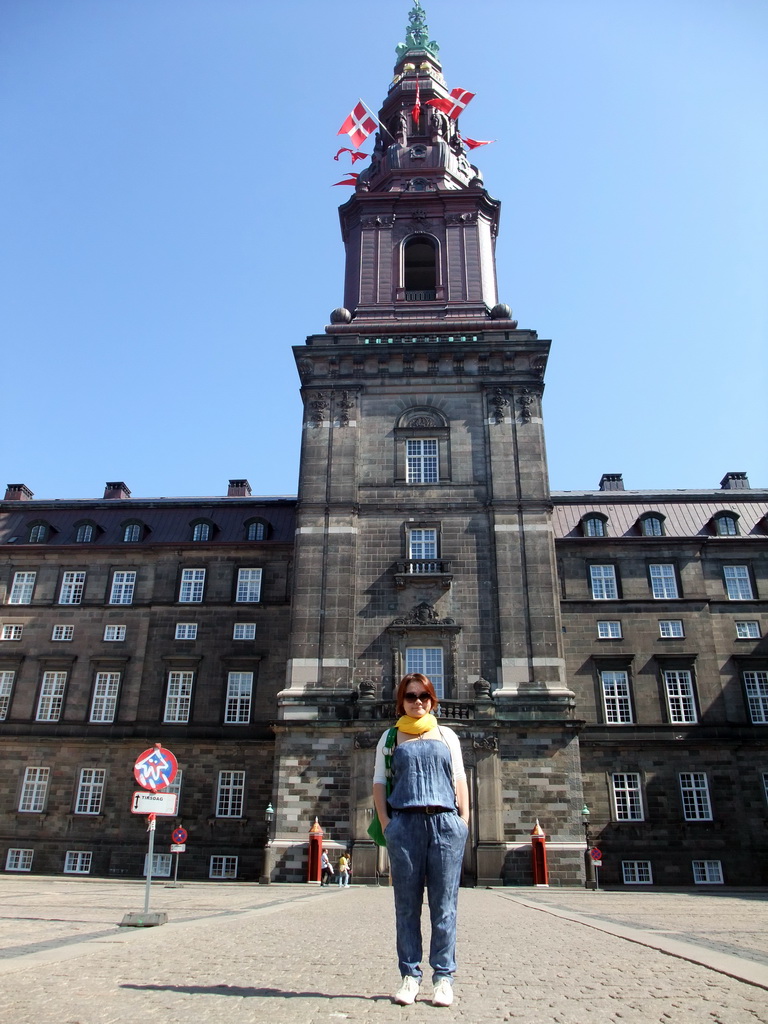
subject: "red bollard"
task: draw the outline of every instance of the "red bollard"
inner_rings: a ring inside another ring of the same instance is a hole
[[[539,823],[537,818],[535,825],[531,833],[532,853],[533,885],[538,886],[543,886],[548,887],[549,883],[548,878],[547,856],[546,851],[546,836]]]
[[[321,864],[323,847],[323,832],[316,817],[314,823],[311,827],[309,833],[308,868],[307,882],[311,884],[319,884],[321,880],[321,872],[322,868]]]

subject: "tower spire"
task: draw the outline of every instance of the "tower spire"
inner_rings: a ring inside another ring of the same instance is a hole
[[[421,5],[420,0],[415,0],[413,8],[408,16],[409,24],[406,34],[406,42],[398,44],[396,51],[399,62],[408,53],[414,51],[426,51],[436,58],[440,46],[433,40],[429,40],[429,31],[426,21],[426,13]]]

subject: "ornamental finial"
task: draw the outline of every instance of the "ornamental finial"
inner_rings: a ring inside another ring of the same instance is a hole
[[[399,61],[410,50],[427,51],[436,57],[439,50],[438,44],[433,40],[429,40],[429,31],[426,21],[426,14],[419,0],[414,0],[414,6],[409,15],[409,24],[406,34],[406,42],[398,44],[396,51]]]

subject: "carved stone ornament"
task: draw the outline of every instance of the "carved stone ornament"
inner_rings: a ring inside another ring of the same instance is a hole
[[[343,427],[348,426],[350,421],[349,412],[354,406],[354,401],[352,395],[348,390],[343,390],[336,403],[339,410],[339,424]]]
[[[447,625],[452,626],[456,624],[454,618],[440,618],[435,610],[434,606],[424,601],[413,608],[409,616],[394,619],[392,625],[399,625],[440,626]]]
[[[480,677],[474,682],[473,686],[475,693],[477,699],[489,699],[491,696],[491,685],[489,681],[482,677]]]
[[[391,227],[394,225],[396,218],[396,214],[390,214],[386,215],[378,215],[361,218],[361,224],[363,228],[386,227]]]
[[[496,388],[490,396],[489,401],[494,418],[494,422],[498,424],[502,423],[504,419],[504,409],[509,405],[509,401],[500,388]]]
[[[314,370],[312,361],[305,359],[299,360],[298,367],[299,373],[302,380],[309,380],[313,375],[313,370]]]
[[[411,216],[411,219],[418,222],[425,222],[429,220],[429,216],[427,212],[422,209],[414,210]]]
[[[381,734],[380,732],[373,733],[371,732],[355,733],[354,742],[354,748],[362,750],[369,749],[376,747]]]
[[[371,700],[375,699],[376,687],[375,682],[370,679],[364,679],[360,681],[358,689],[360,699],[367,700]]]
[[[536,400],[536,396],[527,388],[522,391],[517,400],[521,410],[521,421],[528,424],[532,418],[532,409]]]
[[[423,428],[428,429],[434,428],[438,426],[433,417],[426,415],[419,415],[411,418],[408,422],[408,427],[419,429]]]
[[[329,404],[326,399],[326,395],[322,392],[318,392],[309,403],[309,421],[313,427],[320,427],[324,420],[324,411],[329,408]]]
[[[496,735],[490,735],[488,736],[481,736],[473,737],[472,744],[474,749],[480,751],[498,752],[498,739]]]
[[[473,224],[477,222],[478,216],[477,212],[453,213],[446,216],[446,223],[451,225],[468,224]]]

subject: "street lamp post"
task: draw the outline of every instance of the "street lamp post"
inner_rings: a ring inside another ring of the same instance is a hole
[[[259,884],[270,884],[274,858],[272,842],[273,838],[272,830],[275,814],[274,808],[270,800],[265,810],[264,815],[264,819],[266,823],[266,841],[264,849],[262,874],[259,879]]]
[[[592,835],[590,829],[589,819],[590,811],[585,802],[581,811],[586,847],[585,854],[586,876],[585,887],[596,891],[597,885],[594,861],[590,855],[590,850],[592,847]]]

